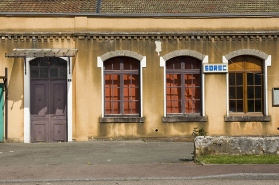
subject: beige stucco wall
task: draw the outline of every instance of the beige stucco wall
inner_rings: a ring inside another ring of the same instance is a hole
[[[276,74],[279,69],[277,52],[279,43],[278,39],[242,39],[216,41],[208,38],[204,40],[188,39],[160,38],[162,49],[159,57],[156,51],[155,38],[139,39],[132,39],[105,38],[101,40],[90,37],[86,37],[86,33],[91,34],[104,32],[123,35],[128,34],[133,36],[133,32],[149,32],[186,32],[213,31],[219,32],[228,31],[279,31],[278,18],[247,18],[213,19],[190,19],[128,18],[105,18],[69,17],[65,18],[29,17],[0,17],[0,22],[4,23],[0,28],[0,52],[0,76],[4,75],[4,68],[9,67],[9,138],[23,141],[23,86],[23,59],[5,58],[4,54],[10,52],[15,48],[78,48],[78,54],[73,60],[73,138],[80,142],[89,138],[142,137],[167,137],[191,135],[194,127],[204,126],[209,135],[278,135],[279,107],[272,107],[272,87],[279,87],[279,80]],[[205,74],[205,113],[208,117],[208,123],[162,123],[161,119],[164,112],[164,70],[160,66],[160,57],[165,55],[172,51],[190,49],[209,56],[209,63],[221,63],[223,56],[235,50],[244,49],[256,49],[272,56],[272,66],[268,68],[268,95],[269,113],[272,122],[249,122],[245,123],[231,122],[223,122],[227,111],[226,74]],[[101,84],[101,68],[97,68],[97,57],[114,50],[131,50],[146,57],[147,67],[142,69],[143,89],[143,115],[146,119],[145,123],[98,123],[102,113]],[[37,39],[27,41],[25,36],[33,36]],[[24,36],[24,38],[15,40],[13,35]],[[46,40],[37,38],[40,35],[47,36]],[[174,33],[163,33],[167,36],[172,36]],[[52,33],[57,39],[49,39]],[[11,40],[8,36],[12,36]]]

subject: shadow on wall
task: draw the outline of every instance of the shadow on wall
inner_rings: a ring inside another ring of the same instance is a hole
[[[15,58],[14,61],[13,65],[9,65],[13,67],[9,68],[8,67],[8,72],[11,71],[11,74],[9,78],[8,79],[8,100],[11,101],[12,101],[12,105],[10,105],[11,110],[13,110],[15,101],[16,102],[21,101],[21,104],[20,109],[23,109],[24,107],[24,96],[23,98],[24,90],[24,81],[23,66],[24,64],[23,59]]]

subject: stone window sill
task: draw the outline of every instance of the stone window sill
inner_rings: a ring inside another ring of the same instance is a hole
[[[105,118],[101,118],[99,119],[100,123],[144,123],[145,121],[145,117],[103,117]]]
[[[269,122],[271,121],[271,117],[269,116],[225,116],[225,122]]]
[[[192,115],[189,115],[185,116],[174,116],[166,117],[162,117],[162,122],[165,123],[169,123],[184,122],[206,122],[208,121],[208,117],[206,116],[200,116]]]

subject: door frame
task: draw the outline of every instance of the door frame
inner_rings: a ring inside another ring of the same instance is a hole
[[[30,58],[25,58],[26,61],[24,67],[24,143],[30,143],[31,141],[31,117],[30,112],[31,104],[30,89],[31,91],[30,82],[30,61],[36,58],[37,57],[34,57]],[[72,141],[72,57],[58,57],[67,61],[67,126],[66,130],[67,134],[67,141],[70,142]]]

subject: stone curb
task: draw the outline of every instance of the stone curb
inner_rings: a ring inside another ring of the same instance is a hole
[[[0,180],[0,184],[3,183],[18,183],[39,182],[67,182],[88,181],[128,181],[149,180],[195,180],[216,179],[226,179],[231,180],[229,179],[238,180],[279,180],[279,173],[238,173],[234,174],[230,174],[216,175],[207,176],[187,177],[140,177],[120,178],[90,178],[70,179],[33,179],[5,180]]]

